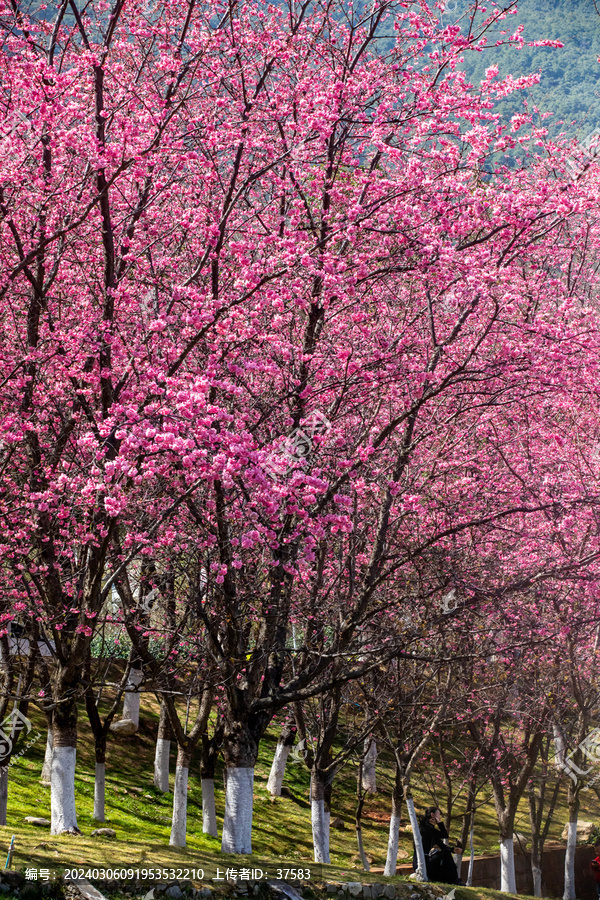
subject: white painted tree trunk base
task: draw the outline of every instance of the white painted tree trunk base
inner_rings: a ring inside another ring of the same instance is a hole
[[[365,853],[364,848],[363,837],[362,832],[362,828],[357,828],[356,831],[358,854],[363,867],[363,871],[370,872],[370,865]]]
[[[131,669],[126,689],[124,695],[124,701],[122,719],[133,721],[139,729],[140,699],[140,694],[137,689],[143,679],[143,673],[141,669]]]
[[[399,838],[400,816],[392,812],[390,820],[387,855],[383,876],[392,877],[396,875],[397,862],[399,845]]]
[[[154,769],[154,787],[163,793],[167,793],[169,789],[170,740],[165,739],[158,737],[156,743]]]
[[[362,789],[370,793],[377,793],[376,780],[377,745],[374,739],[366,739],[370,742],[363,762],[362,777]]]
[[[182,847],[186,847],[187,817],[187,798],[188,776],[189,770],[187,766],[177,766],[176,769],[173,800],[172,828],[169,842],[171,846]]]
[[[577,833],[577,821],[569,821],[568,826],[568,833],[565,857],[564,886],[563,900],[575,900],[576,895],[575,890],[575,853]]]
[[[555,767],[559,770],[564,769],[565,763],[565,754],[564,739],[560,728],[555,722],[553,725],[553,736],[555,753],[554,757]]]
[[[514,842],[512,837],[510,838],[501,838],[500,843],[501,883],[500,891],[505,892],[516,893],[516,881],[514,859]]]
[[[216,816],[215,800],[214,779],[205,778],[201,780],[202,798],[203,833],[208,834],[216,838],[218,834]]]
[[[533,895],[536,897],[542,897],[542,871],[540,867],[536,866],[532,866],[533,888]]]
[[[267,789],[272,796],[280,796],[284,778],[286,765],[289,754],[291,750],[291,746],[278,741],[274,756],[267,785]]]
[[[468,886],[472,886],[472,882],[474,865],[474,817],[472,812],[471,817],[469,836],[469,845],[470,851],[468,871],[466,884]],[[461,873],[459,872],[459,878]]]
[[[105,763],[96,762],[95,767],[94,803],[94,809],[93,816],[96,821],[105,822]]]
[[[329,827],[328,815],[325,811],[323,799],[317,800],[313,799],[311,802],[311,817],[314,852],[314,862],[319,863],[330,864],[329,845]]]
[[[426,864],[419,824],[412,797],[407,797],[406,803],[412,829],[413,838],[415,845],[417,860],[417,865],[416,876],[418,881],[425,882],[428,880]]]
[[[76,748],[60,746],[54,748],[52,758],[51,783],[51,834],[56,835],[66,832],[80,833],[77,825],[74,787],[76,759]]]
[[[227,767],[225,809],[222,837],[221,849],[223,853],[236,854],[252,854],[251,842],[253,797],[254,767]]]
[[[49,785],[51,782],[52,754],[53,750],[53,729],[48,728],[44,762],[40,779],[43,784]]]

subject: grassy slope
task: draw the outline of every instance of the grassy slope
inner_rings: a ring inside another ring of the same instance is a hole
[[[140,732],[132,738],[114,738],[110,743],[107,758],[106,826],[116,829],[117,840],[90,837],[91,831],[100,826],[93,818],[94,770],[93,743],[84,713],[81,717],[76,792],[79,825],[85,836],[50,837],[47,830],[24,824],[24,816],[50,816],[50,789],[39,783],[45,743],[44,721],[32,713],[33,728],[41,733],[39,740],[10,768],[8,825],[0,830],[0,854],[14,833],[17,839],[13,867],[28,864],[54,868],[72,864],[102,866],[207,866],[212,869],[220,857],[218,840],[202,834],[199,765],[197,757],[192,761],[188,810],[188,846],[184,851],[168,848],[172,794],[162,795],[152,787],[154,743],[158,717],[157,703],[145,696],[142,702],[142,720]],[[261,744],[256,776],[253,846],[257,864],[266,859],[308,864],[312,860],[308,772],[302,764],[288,765],[285,783],[291,796],[273,799],[266,793],[266,783],[278,733],[273,728]],[[343,818],[345,830],[332,830],[332,877],[350,877],[357,868],[354,828],[355,768],[348,765],[335,781],[332,816]],[[383,866],[385,859],[392,775],[391,761],[380,757],[378,771],[378,794],[367,799],[362,820],[365,849],[373,858],[373,866]],[[476,826],[476,850],[483,851],[497,847],[497,829],[492,801],[479,810]],[[589,792],[582,795],[581,819],[600,820],[600,802]],[[563,797],[548,838],[558,840],[567,815]],[[432,803],[432,795],[414,778],[417,808]],[[407,862],[413,851],[410,834],[401,834],[400,862]],[[221,825],[224,800],[220,772],[215,784],[219,829]],[[527,808],[523,803],[515,827],[527,835],[529,831]],[[171,781],[173,785],[174,756],[172,752]],[[458,833],[458,823],[451,833]]]

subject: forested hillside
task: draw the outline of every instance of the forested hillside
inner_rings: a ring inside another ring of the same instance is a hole
[[[503,111],[512,113],[526,101],[530,110],[535,106],[544,111],[551,110],[554,114],[547,124],[553,134],[565,130],[576,134],[583,139],[590,131],[600,127],[600,19],[593,0],[521,0],[516,14],[508,17],[502,24],[508,35],[513,34],[519,24],[524,25],[524,42],[542,39],[560,39],[565,46],[560,49],[540,47],[494,46],[495,40],[507,39],[499,30],[490,37],[490,48],[483,52],[466,54],[464,66],[475,84],[479,82],[490,65],[497,64],[501,74],[521,75],[539,71],[542,75],[540,84],[532,90],[518,93],[504,103]],[[444,22],[455,21],[468,7],[468,0],[447,0]]]

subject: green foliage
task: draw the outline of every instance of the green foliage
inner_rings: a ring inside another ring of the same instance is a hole
[[[489,47],[482,52],[469,52],[465,54],[464,67],[469,78],[475,85],[484,78],[486,69],[492,65],[497,64],[501,75],[511,74],[516,77],[532,73],[541,73],[541,82],[533,88],[517,92],[497,106],[505,122],[514,112],[522,112],[525,104],[531,113],[536,106],[541,113],[549,111],[554,114],[544,121],[553,137],[563,131],[583,139],[592,131],[600,128],[600,63],[600,17],[596,11],[593,0],[521,0],[516,15],[509,15],[489,37]],[[515,45],[498,47],[494,46],[496,40],[504,40],[515,31],[519,23],[524,26],[523,35],[526,44],[521,50]],[[541,39],[559,39],[565,46],[560,49],[526,46],[527,42]],[[445,14],[445,21],[456,17],[467,8],[467,0],[455,0],[446,4],[454,10]],[[502,36],[501,29],[508,33]]]
[[[583,843],[586,845],[594,845],[600,842],[600,826],[594,825],[587,839]]]

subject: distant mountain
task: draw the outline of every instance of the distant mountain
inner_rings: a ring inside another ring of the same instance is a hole
[[[511,35],[519,24],[524,24],[524,41],[548,38],[561,40],[565,46],[561,49],[526,47],[520,50],[513,46],[497,47],[491,46],[483,52],[470,52],[465,54],[464,67],[473,83],[480,82],[490,64],[498,64],[501,74],[521,75],[540,71],[542,75],[540,84],[532,90],[519,92],[511,99],[502,102],[500,108],[506,117],[523,107],[523,100],[527,101],[530,112],[535,105],[544,111],[551,111],[555,114],[546,123],[552,134],[564,131],[575,134],[582,140],[590,131],[600,130],[600,19],[593,0],[520,0],[517,15],[509,15],[500,25]],[[444,21],[455,20],[468,6],[467,0],[447,0]],[[489,43],[502,37],[498,30]],[[596,1],[600,12],[600,0]]]
[[[489,37],[490,46],[484,52],[466,52],[464,58],[464,68],[475,85],[484,77],[486,68],[495,63],[499,65],[500,74],[520,75],[541,71],[541,84],[529,91],[520,91],[497,107],[506,118],[523,108],[523,100],[527,101],[530,111],[535,106],[544,111],[551,111],[555,114],[545,122],[552,135],[564,131],[584,139],[591,131],[600,131],[600,31],[600,0],[570,0],[519,0],[517,15],[509,15]],[[500,34],[500,28],[512,35],[519,24],[524,24],[524,41],[548,38],[561,40],[565,45],[562,49],[526,47],[520,50],[515,46],[495,47],[494,41],[508,36]],[[447,23],[463,20],[473,0],[446,0],[442,22]],[[57,0],[44,3],[39,0],[31,0],[30,10],[38,18],[50,20],[57,14]],[[99,15],[101,20],[106,13],[102,5]],[[355,6],[359,7],[364,0],[356,0]],[[382,50],[388,45],[382,40]],[[71,12],[67,9],[65,21]]]

